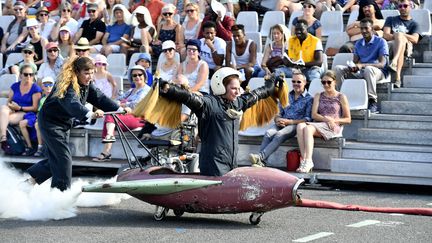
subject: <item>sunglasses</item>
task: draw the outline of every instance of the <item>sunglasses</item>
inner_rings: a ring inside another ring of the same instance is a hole
[[[88,10],[87,13],[95,13],[97,11],[95,10]]]
[[[40,17],[48,16],[48,14],[39,14],[39,18]]]
[[[30,55],[34,53],[32,51],[24,50],[23,53],[26,54]]]
[[[199,49],[191,48],[187,48],[187,51],[193,52],[197,52],[198,50]]]
[[[77,52],[85,52],[90,50],[88,49],[83,49],[85,50],[79,49],[81,50],[77,50]]]
[[[334,81],[325,80],[323,80],[321,81],[322,85],[329,85]]]
[[[18,12],[19,11],[23,11],[23,8],[16,8],[13,10]]]
[[[141,74],[132,74],[132,76],[133,78],[138,77],[140,77],[144,75],[145,74],[139,73]]]
[[[174,13],[167,12],[162,14],[164,16],[172,16],[173,14]]]
[[[169,49],[164,49],[163,52],[165,53],[170,52],[176,49],[172,48],[167,48]]]
[[[314,6],[309,4],[305,4],[304,6],[303,4],[303,8],[314,8]]]
[[[54,48],[55,49],[50,49],[46,51],[50,53],[57,52],[58,52],[58,49]]]
[[[184,11],[187,13],[192,13],[196,10],[194,9],[189,9]]]
[[[46,87],[53,87],[54,84],[52,83],[43,83],[43,86]]]
[[[300,84],[303,82],[299,80],[292,80],[292,83],[295,84]]]
[[[407,4],[400,4],[399,3],[398,8],[407,8],[411,5]]]
[[[21,74],[25,77],[31,77],[35,74],[33,73],[23,73]]]
[[[105,63],[101,63],[99,62],[94,64],[97,66],[107,66],[107,64]]]
[[[71,12],[71,10],[69,9],[63,9],[62,12]]]

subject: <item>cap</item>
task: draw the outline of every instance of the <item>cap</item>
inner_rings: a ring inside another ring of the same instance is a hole
[[[38,7],[37,14],[38,14],[42,12],[50,13],[49,12],[48,10],[47,7],[43,6],[39,8]]]
[[[162,50],[170,49],[171,48],[175,49],[176,47],[175,43],[171,40],[166,40],[168,41],[164,41],[162,44]]]
[[[201,50],[201,44],[200,40],[196,39],[191,39],[187,41],[186,46],[186,47],[189,46],[193,46],[197,47],[199,53]]]
[[[316,2],[313,0],[305,0],[303,3],[303,5],[308,4],[308,5],[312,5],[312,6],[316,7]]]
[[[220,12],[222,16],[222,20],[223,19],[225,15],[227,10],[226,10],[225,6],[221,3],[215,0],[212,0],[211,3],[211,9],[212,9],[214,13],[216,13]]]
[[[27,44],[27,46],[26,44],[22,50],[23,51],[27,50],[30,51],[35,52],[34,46],[31,44]]]
[[[91,10],[89,9],[93,10],[97,10],[98,9],[98,5],[94,3],[88,3],[86,8],[88,9],[86,10]]]
[[[108,64],[107,62],[107,58],[103,55],[99,54],[95,56],[94,62],[95,64],[98,63]]]
[[[14,5],[13,4],[14,8],[16,6],[20,6],[24,8],[26,8],[26,4],[24,2],[20,1],[16,1]]]
[[[58,50],[58,44],[55,42],[48,42],[50,43],[46,44],[45,49],[48,50],[53,48],[57,48]]]
[[[52,77],[48,76],[46,78],[45,76],[42,80],[42,83],[55,83],[54,79]]]
[[[145,61],[151,62],[151,58],[150,54],[146,53],[141,53],[138,58],[136,62],[134,63],[137,65],[138,65],[137,63],[142,59],[147,60]]]
[[[28,18],[26,21],[26,27],[38,26],[39,25],[38,21],[34,18]]]
[[[89,42],[87,38],[83,37],[81,37],[78,41],[76,45],[74,45],[74,49],[79,50],[86,50],[91,48],[89,44]]]
[[[67,32],[71,33],[71,31],[69,27],[65,25],[66,26],[62,26],[59,30],[59,32],[64,31],[69,31]]]

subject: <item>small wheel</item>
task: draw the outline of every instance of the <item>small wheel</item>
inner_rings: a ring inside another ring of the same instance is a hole
[[[184,214],[184,211],[179,209],[174,209],[173,212],[175,216],[180,217]]]
[[[154,219],[158,221],[159,221],[163,220],[168,212],[169,209],[164,207],[158,206],[156,206],[156,209],[154,215]]]
[[[250,223],[253,225],[257,225],[259,224],[261,220],[261,215],[262,217],[263,213],[252,213],[249,218]]]

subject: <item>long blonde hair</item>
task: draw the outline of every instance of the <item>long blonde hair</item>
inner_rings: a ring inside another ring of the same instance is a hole
[[[63,99],[69,86],[72,85],[73,89],[78,96],[80,96],[80,88],[77,75],[83,70],[95,69],[95,67],[92,60],[87,57],[74,57],[76,58],[71,58],[64,64],[57,81],[55,93],[53,95]]]

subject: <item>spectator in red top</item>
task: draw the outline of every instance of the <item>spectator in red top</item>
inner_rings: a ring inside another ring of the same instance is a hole
[[[59,6],[60,6],[62,1],[60,0],[45,0],[44,2],[43,0],[43,5],[47,8],[50,14],[50,16],[58,16],[59,14]]]
[[[211,0],[211,8],[208,8],[207,11],[206,15],[203,20],[202,23],[209,22],[207,21],[212,21],[216,23],[216,36],[226,41],[230,41],[232,40],[232,36],[231,27],[235,24],[235,20],[232,18],[226,15],[226,8],[220,3],[215,0]],[[199,34],[199,38],[203,38],[202,27]]]

